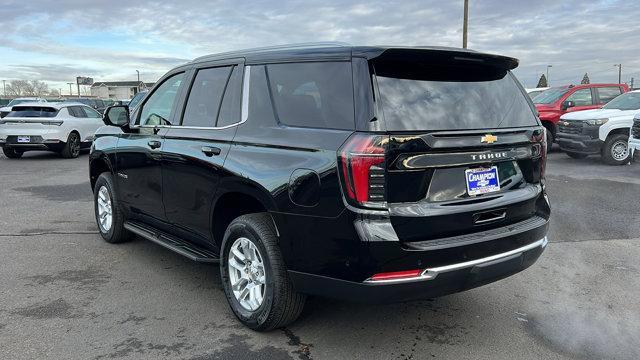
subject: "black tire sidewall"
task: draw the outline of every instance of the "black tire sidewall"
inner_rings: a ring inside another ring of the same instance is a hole
[[[100,188],[104,186],[108,190],[111,201],[112,209],[115,209],[116,203],[115,205],[113,191],[112,180],[110,174],[105,173],[100,175],[97,180],[94,187],[94,212],[96,221],[100,234],[105,241],[110,242],[114,242],[114,234],[116,223],[116,217],[115,211],[112,211],[112,225],[108,232],[103,232],[102,228],[99,223],[98,216],[98,201],[97,201]]]
[[[12,159],[17,159],[21,157],[24,153],[24,151],[20,151],[13,148],[5,147],[3,147],[3,152],[6,157]]]
[[[220,265],[221,276],[226,296],[232,310],[238,319],[244,324],[250,328],[255,330],[260,328],[266,321],[271,311],[274,301],[274,293],[275,289],[274,276],[274,272],[270,258],[266,248],[262,241],[261,236],[248,222],[240,220],[234,220],[226,231],[222,246],[222,253]],[[263,260],[264,264],[266,279],[265,295],[262,303],[258,309],[254,311],[250,311],[241,306],[235,297],[231,288],[228,265],[229,252],[233,243],[240,237],[244,237],[250,240],[258,249]]]

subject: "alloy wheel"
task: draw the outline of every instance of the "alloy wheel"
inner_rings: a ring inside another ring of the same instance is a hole
[[[113,222],[113,218],[112,203],[109,192],[106,186],[101,186],[98,192],[97,204],[98,208],[98,221],[100,228],[103,233],[107,233],[111,228]]]
[[[78,156],[80,151],[80,143],[79,138],[75,133],[71,133],[69,141],[70,141],[69,147],[70,145],[70,152],[74,158],[75,157]]]
[[[251,311],[257,310],[262,304],[265,296],[266,280],[266,276],[263,258],[255,244],[245,237],[240,237],[232,244],[228,258],[229,279],[234,296],[241,306],[245,309]]]

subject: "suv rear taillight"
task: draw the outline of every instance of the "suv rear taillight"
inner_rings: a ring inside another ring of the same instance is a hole
[[[353,205],[378,208],[386,208],[386,194],[385,187],[386,183],[385,158],[389,137],[381,135],[359,134],[353,134],[339,151],[338,156],[340,170],[342,177],[343,191],[347,201]]]

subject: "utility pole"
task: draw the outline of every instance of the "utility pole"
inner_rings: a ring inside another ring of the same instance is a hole
[[[140,72],[137,70],[135,70],[137,74],[137,80],[139,84],[140,81]]]
[[[612,66],[618,67],[618,84],[622,83],[621,82],[621,74],[622,64],[615,64]]]
[[[463,48],[466,49],[467,47],[467,43],[468,23],[468,1],[470,0],[464,0],[464,6],[463,27]]]
[[[69,90],[70,90],[69,94],[70,96],[74,95],[72,93],[72,85],[73,83],[71,82],[66,83],[69,85]]]
[[[550,86],[549,73],[549,68],[553,67],[551,66],[553,65],[547,65],[546,70],[546,74],[547,86]]]
[[[633,84],[634,86],[634,79],[635,78],[631,77],[630,82],[630,89],[632,90],[634,89]]]

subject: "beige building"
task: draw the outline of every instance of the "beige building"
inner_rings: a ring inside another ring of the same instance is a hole
[[[153,85],[153,83],[147,83],[135,81],[126,81],[104,82],[96,81],[91,87],[91,95],[102,99],[123,100],[129,100],[136,94],[141,91],[150,89]]]

